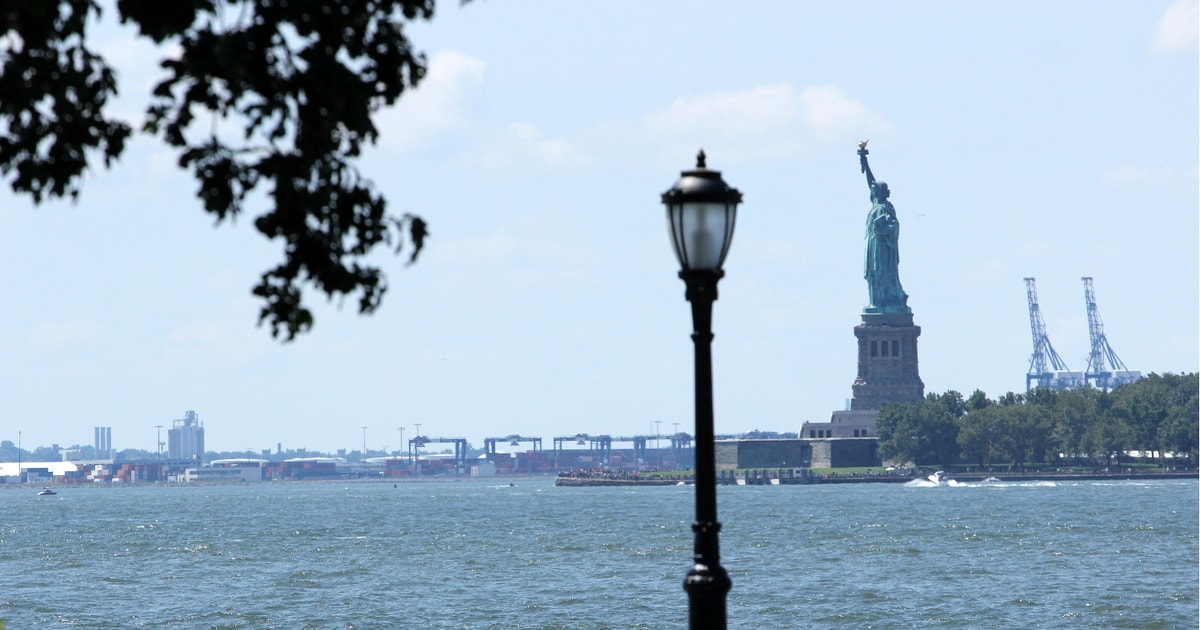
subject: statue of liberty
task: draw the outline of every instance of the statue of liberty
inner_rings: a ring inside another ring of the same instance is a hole
[[[866,174],[872,206],[866,220],[864,274],[868,286],[869,304],[864,308],[863,313],[912,313],[907,304],[908,297],[901,285],[898,272],[899,256],[898,244],[899,224],[893,205],[889,200],[890,192],[886,183],[876,181],[867,161],[866,141],[861,141],[858,152],[862,171]]]

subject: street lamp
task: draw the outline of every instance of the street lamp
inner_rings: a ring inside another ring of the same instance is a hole
[[[672,245],[681,266],[679,276],[686,284],[685,298],[691,303],[694,331],[692,335],[695,351],[695,463],[696,519],[692,527],[694,534],[694,564],[685,579],[684,588],[689,598],[689,629],[722,629],[726,627],[726,596],[732,584],[728,574],[719,564],[719,523],[717,519],[711,347],[712,336],[711,327],[712,304],[717,298],[717,283],[724,274],[722,267],[733,236],[738,205],[742,199],[741,193],[724,182],[719,172],[706,168],[704,151],[699,151],[696,169],[682,172],[679,180],[661,196],[666,209]]]

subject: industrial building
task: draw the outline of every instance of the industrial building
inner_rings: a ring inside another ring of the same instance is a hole
[[[173,420],[173,426],[168,433],[168,458],[172,460],[193,460],[199,462],[203,460],[204,454],[204,432],[203,425],[194,410],[188,410],[182,419]]]
[[[112,438],[112,431],[111,427],[94,427],[94,442],[95,458],[109,460],[113,459]]]

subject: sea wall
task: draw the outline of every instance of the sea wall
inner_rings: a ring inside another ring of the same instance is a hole
[[[760,440],[722,440],[715,443],[716,466],[718,470],[773,468],[808,467],[812,457],[812,447],[808,440],[786,439],[762,439]]]
[[[876,454],[877,440],[873,438],[835,438],[822,440],[809,440],[812,444],[812,453],[811,468],[845,468],[878,466],[880,462]]]
[[[724,440],[715,442],[716,466],[718,470],[804,467],[821,468],[841,468],[879,466],[879,462],[876,453],[877,440],[873,438],[843,438],[803,439]]]
[[[560,487],[567,486],[590,487],[613,486],[672,486],[684,483],[682,476],[678,479],[656,478],[640,478],[620,477],[614,478],[592,477],[576,477],[560,476],[555,479],[555,485]],[[691,477],[687,476],[687,484],[691,484]]]

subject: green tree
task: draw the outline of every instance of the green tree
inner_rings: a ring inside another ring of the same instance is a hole
[[[997,409],[1000,419],[1000,430],[1004,437],[1002,442],[1007,460],[1019,467],[1029,463],[1046,461],[1050,430],[1049,414],[1046,409],[1038,405],[1026,404],[1005,406]]]
[[[1151,375],[1137,381],[1114,389],[1111,393],[1112,403],[1108,413],[1110,417],[1118,419],[1125,425],[1130,448],[1138,450],[1152,450],[1156,442],[1157,427],[1166,420],[1170,395],[1169,387],[1164,380],[1156,375]]]
[[[26,459],[29,457],[23,454],[23,448],[20,455],[16,444],[10,440],[0,441],[0,462],[14,462],[20,459]]]
[[[967,412],[967,404],[960,392],[953,390],[949,390],[941,395],[930,395],[926,397],[926,402],[935,404],[939,406],[951,417],[956,419],[961,417]]]
[[[1054,407],[1062,391],[1047,387],[1038,387],[1024,394],[1024,402],[1048,408]]]
[[[1169,412],[1165,428],[1160,433],[1160,447],[1165,451],[1173,451],[1176,455],[1187,454],[1189,463],[1193,466],[1197,464],[1200,453],[1200,374],[1181,375],[1175,383],[1177,392],[1174,400],[1183,402]]]
[[[1112,464],[1131,450],[1154,450],[1184,454],[1193,466],[1200,457],[1200,375],[1153,375],[1108,392],[1092,388],[1065,390],[1038,388],[1024,394],[1007,393],[994,402],[978,389],[966,400],[954,390],[940,395],[931,394],[919,405],[884,406],[877,422],[880,429],[879,453],[882,457],[926,465],[937,463],[948,465],[960,456],[983,467],[1005,464],[1016,466],[1067,461]]]
[[[919,407],[922,424],[926,437],[927,456],[944,466],[954,464],[960,457],[960,450],[957,440],[959,428],[958,421],[961,413],[965,410],[961,394],[951,391],[936,401],[928,400]]]
[[[1010,406],[1024,403],[1025,395],[1014,393],[1010,391],[997,399],[996,403],[1000,406]]]
[[[879,433],[878,452],[881,458],[901,462],[911,461],[919,465],[948,465],[957,460],[959,452],[957,419],[950,410],[962,407],[962,397],[956,391],[940,396],[931,393],[920,405],[905,405],[895,404],[882,406],[876,422]]]
[[[1092,449],[1091,454],[1093,459],[1109,465],[1120,462],[1121,454],[1131,449],[1131,431],[1125,420],[1117,414],[1101,414],[1088,428],[1085,439]]]
[[[1187,431],[1181,426],[1176,426],[1181,420],[1190,416],[1188,409],[1194,410],[1198,386],[1198,375],[1157,374],[1153,373],[1136,381],[1114,389],[1111,394],[1112,402],[1110,413],[1124,421],[1128,427],[1131,448],[1142,451],[1157,450],[1161,459],[1167,450],[1175,450],[1180,430]]]
[[[52,446],[40,446],[34,449],[29,455],[30,461],[57,461],[61,459],[61,449],[56,445]]]
[[[410,262],[414,261],[427,235],[425,222],[416,214],[389,214],[385,200],[352,163],[379,136],[372,116],[418,84],[426,71],[426,58],[414,50],[404,31],[405,22],[432,18],[435,0],[117,0],[120,22],[135,25],[140,35],[173,52],[160,62],[166,74],[153,90],[143,132],[157,135],[178,152],[178,165],[194,173],[201,206],[220,223],[241,215],[246,198],[262,184],[274,206],[254,219],[255,228],[267,238],[283,241],[283,262],[264,273],[252,292],[263,301],[259,321],[289,341],[312,327],[313,315],[303,304],[302,287],[310,285],[330,297],[357,296],[360,314],[376,310],[387,288],[382,271],[364,261],[377,245],[412,242]],[[90,156],[99,156],[107,167],[120,157],[133,129],[104,110],[118,90],[117,75],[102,55],[89,46],[89,27],[102,10],[96,0],[38,0],[5,3],[0,13],[0,169],[16,193],[29,195],[36,204],[57,196],[78,199]],[[241,126],[241,134],[220,134],[219,120]]]
[[[877,453],[884,461],[891,460],[900,463],[917,462],[919,448],[919,429],[915,405],[897,404],[889,404],[881,407],[876,422],[878,433]]]
[[[957,441],[964,458],[984,468],[991,466],[993,462],[1002,461],[1007,452],[1007,446],[1003,443],[1006,438],[1001,425],[1001,408],[992,405],[972,410],[960,420]]]
[[[983,409],[994,405],[995,403],[989,399],[984,391],[976,389],[966,402],[966,412],[968,413],[972,411]]]
[[[1173,409],[1164,425],[1158,432],[1159,440],[1159,447],[1163,453],[1171,452],[1178,456],[1186,453],[1188,463],[1194,467],[1197,463],[1197,459],[1200,454],[1200,401],[1195,393],[1191,398],[1182,406]]]
[[[141,461],[158,459],[158,453],[141,449],[123,449],[116,453],[115,459],[122,461]]]
[[[1050,459],[1087,460],[1100,453],[1100,448],[1091,441],[1090,427],[1096,422],[1098,416],[1107,406],[1107,394],[1101,390],[1085,388],[1057,392],[1053,398],[1053,406],[1048,408],[1050,425],[1048,438]]]

